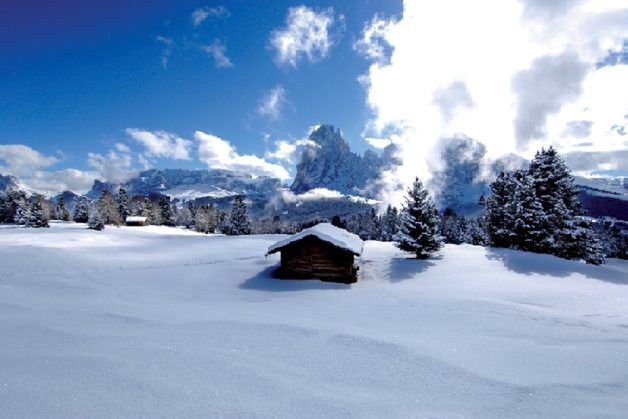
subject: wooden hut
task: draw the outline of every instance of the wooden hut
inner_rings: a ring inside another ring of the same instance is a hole
[[[356,282],[358,269],[354,264],[354,258],[362,253],[363,241],[357,236],[345,230],[326,223],[321,223],[270,246],[266,255],[281,252],[281,266],[278,272],[281,278],[317,278],[324,281],[348,283]]]
[[[125,225],[128,226],[145,226],[146,224],[147,217],[139,216],[127,216],[126,218]]]

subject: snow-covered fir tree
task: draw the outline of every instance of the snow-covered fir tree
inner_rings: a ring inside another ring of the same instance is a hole
[[[77,201],[74,209],[73,218],[74,222],[81,223],[87,223],[89,218],[89,208],[87,199],[84,197],[80,197]]]
[[[246,235],[251,233],[251,225],[247,215],[247,209],[242,196],[236,196],[233,203],[230,215],[225,223],[223,232],[228,235]]]
[[[131,215],[131,202],[126,189],[121,187],[118,192],[117,201],[118,211],[121,223],[126,223],[126,218]]]
[[[96,203],[92,208],[89,215],[88,224],[88,228],[93,230],[102,231],[105,227],[105,218],[102,213],[102,207]]]
[[[459,244],[466,242],[467,238],[467,222],[465,217],[457,215],[451,208],[447,208],[442,214],[440,226],[440,233],[446,243]]]
[[[159,198],[159,205],[161,213],[161,224],[167,226],[176,226],[176,216],[169,196],[164,195]]]
[[[412,186],[408,189],[404,204],[399,216],[399,222],[398,231],[395,237],[398,246],[401,250],[415,254],[416,258],[424,259],[440,249],[443,244],[442,238],[438,233],[440,218],[434,203],[428,192],[423,186],[421,181],[417,177]]]
[[[177,213],[176,220],[177,225],[186,227],[187,229],[191,228],[194,224],[194,218],[189,205],[185,205],[184,207],[180,209]]]
[[[501,172],[495,180],[491,183],[490,188],[491,192],[490,196],[480,201],[486,207],[487,226],[487,230],[491,243],[497,247],[510,247],[513,242],[513,231],[514,221],[509,210],[514,194],[514,184],[511,173]]]
[[[398,216],[398,212],[397,208],[389,204],[387,207],[386,211],[382,214],[380,223],[381,227],[380,240],[390,242],[388,241],[393,241],[395,236],[397,232]]]
[[[467,227],[467,233],[465,239],[465,243],[482,246],[487,246],[490,242],[490,240],[487,231],[487,226],[486,217],[483,215],[476,218],[468,219],[466,223]]]
[[[545,215],[542,224],[545,234],[540,245],[540,251],[553,254],[566,259],[580,259],[592,264],[599,264],[604,262],[600,245],[590,227],[590,223],[584,218],[584,211],[578,199],[579,191],[568,167],[563,159],[553,147],[537,152],[529,167],[529,172],[537,198],[541,205]]]
[[[491,196],[484,200],[488,225],[488,232],[492,243],[499,247],[511,247],[523,250],[552,254],[567,259],[580,259],[592,264],[599,264],[604,262],[599,243],[584,216],[584,212],[578,200],[578,190],[567,166],[555,149],[551,148],[537,152],[527,171],[520,170],[513,173],[501,173],[491,185]]]
[[[44,198],[38,195],[33,195],[30,200],[30,206],[27,219],[26,226],[36,228],[49,227],[48,218],[45,211],[43,202]]]
[[[57,201],[57,203],[54,210],[55,218],[56,219],[63,221],[69,221],[70,217],[65,201],[63,196],[60,196]]]
[[[543,241],[546,234],[542,227],[544,216],[543,209],[533,190],[532,178],[524,171],[516,171],[509,179],[513,183],[512,190],[513,195],[511,201],[507,204],[506,209],[508,213],[508,220],[513,223],[511,227],[512,231],[511,239],[512,247],[517,249],[527,251],[539,251],[539,244]]]
[[[0,192],[0,223],[4,223],[8,213],[9,205],[8,194],[4,193],[5,192]]]
[[[217,224],[216,211],[213,204],[205,204],[197,207],[195,213],[194,224],[196,231],[207,234],[216,232]]]
[[[15,204],[14,223],[18,225],[25,225],[28,223],[30,214],[30,205],[29,201],[24,194],[22,194],[16,198]]]
[[[622,232],[621,228],[618,227],[617,223],[610,221],[605,221],[600,223],[596,234],[601,245],[603,254],[609,258],[628,259],[628,232]]]
[[[152,200],[152,199],[148,201],[148,213],[147,220],[149,224],[154,225],[162,225],[162,214],[161,207],[158,200]]]

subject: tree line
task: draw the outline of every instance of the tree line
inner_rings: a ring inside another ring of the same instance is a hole
[[[608,221],[594,223],[586,216],[578,198],[578,189],[567,165],[554,148],[550,147],[537,152],[527,169],[500,173],[490,186],[490,196],[479,198],[485,212],[474,218],[466,218],[447,208],[441,215],[418,177],[408,191],[400,211],[389,205],[385,212],[379,216],[373,211],[344,218],[334,217],[331,222],[366,239],[397,242],[398,248],[413,253],[418,258],[425,258],[442,247],[443,243],[468,244],[509,248],[539,253],[551,254],[565,259],[583,260],[591,264],[602,264],[605,257],[628,258],[628,237],[615,223]]]

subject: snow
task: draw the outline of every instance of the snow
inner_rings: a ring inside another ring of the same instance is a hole
[[[199,234],[176,228],[150,226],[142,229],[108,226],[103,232],[88,230],[84,224],[54,222],[48,230],[0,226],[0,417],[459,417],[625,417],[628,404],[628,262],[612,260],[605,266],[592,266],[547,256],[502,249],[448,245],[429,260],[410,260],[390,243],[366,242],[360,261],[360,281],[351,285],[273,279],[279,256],[263,257],[265,248],[286,236],[276,235],[235,237]]]
[[[285,246],[293,242],[298,241],[308,236],[314,236],[337,247],[345,249],[359,256],[362,252],[364,243],[360,237],[341,228],[336,227],[329,223],[320,223],[312,227],[305,229],[298,233],[293,235],[268,247],[267,256],[278,251]]]

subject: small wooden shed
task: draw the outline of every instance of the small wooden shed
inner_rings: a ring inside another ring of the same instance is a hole
[[[127,216],[125,224],[127,226],[145,226],[146,224],[147,217],[139,216]]]
[[[315,278],[325,281],[347,283],[357,282],[357,268],[354,264],[354,258],[362,253],[363,241],[356,235],[327,223],[322,223],[298,233],[269,247],[267,255],[281,251],[281,266],[278,273],[281,278]]]

